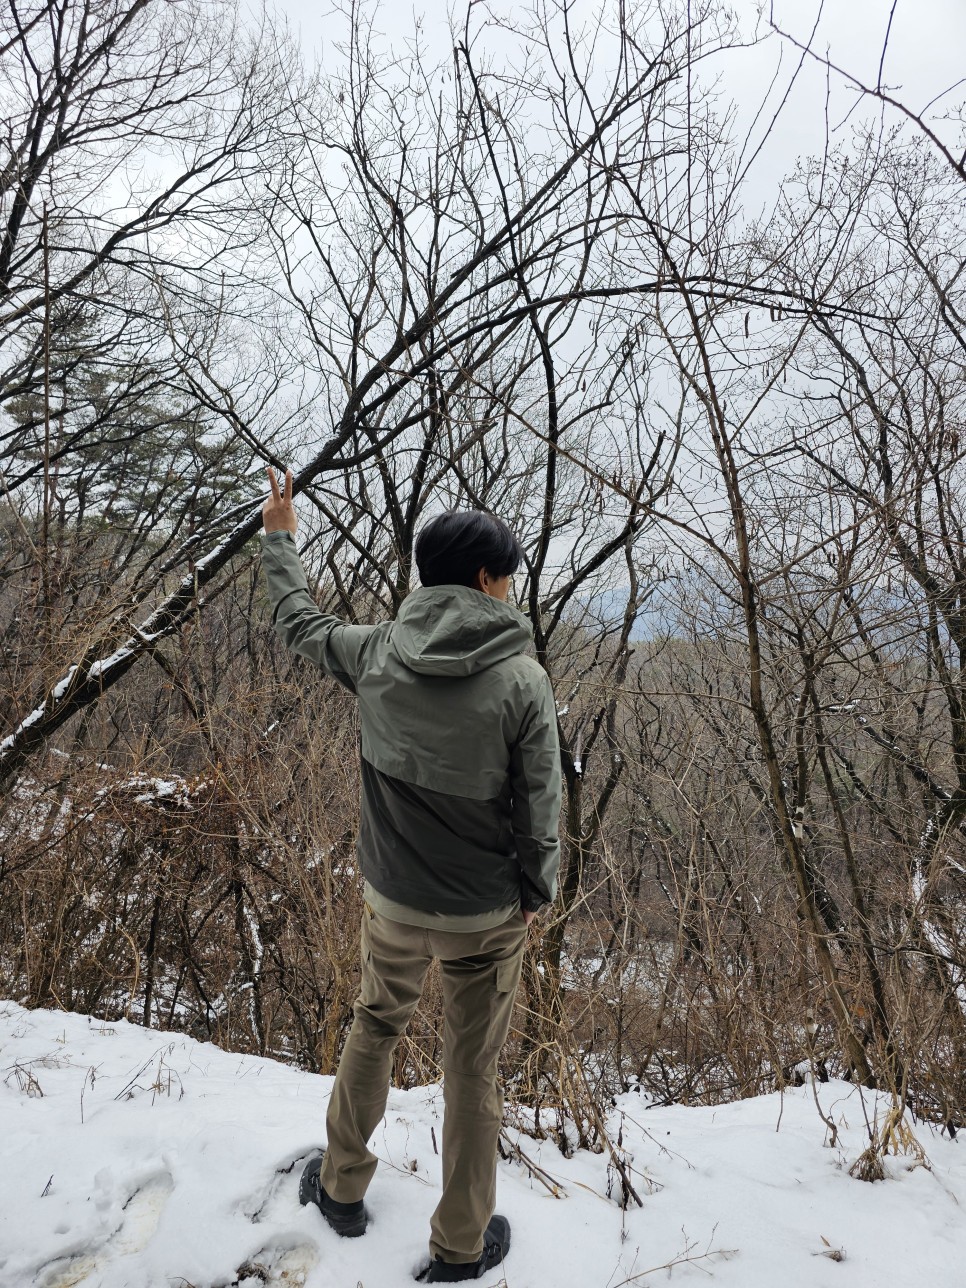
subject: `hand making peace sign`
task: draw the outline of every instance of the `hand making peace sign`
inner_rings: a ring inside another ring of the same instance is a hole
[[[287,531],[295,535],[297,526],[297,519],[292,500],[293,474],[290,468],[286,469],[284,485],[284,494],[280,492],[276,477],[272,468],[268,467],[267,472],[272,494],[265,502],[262,508],[263,525],[266,533],[277,531]]]

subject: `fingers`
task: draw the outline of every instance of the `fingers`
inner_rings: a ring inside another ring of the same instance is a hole
[[[293,495],[293,472],[291,468],[285,469],[284,492],[280,491],[277,479],[273,468],[268,466],[267,473],[274,501],[280,504],[291,504]]]

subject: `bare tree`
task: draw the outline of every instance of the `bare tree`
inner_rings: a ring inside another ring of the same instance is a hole
[[[315,347],[335,429],[297,474],[296,490],[364,461],[433,414],[516,337],[530,331],[552,392],[554,375],[548,364],[548,328],[572,326],[574,307],[662,288],[648,261],[632,281],[613,281],[613,241],[624,219],[613,178],[615,167],[637,172],[652,120],[668,95],[680,94],[678,69],[728,39],[711,8],[692,17],[681,14],[660,23],[656,32],[619,27],[620,74],[605,84],[599,105],[591,98],[589,71],[581,81],[577,45],[567,44],[569,67],[556,70],[551,62],[554,31],[537,26],[563,113],[530,141],[489,96],[490,75],[475,64],[469,25],[452,61],[434,73],[449,86],[436,108],[418,57],[403,66],[412,99],[366,43],[362,12],[349,10],[348,78],[292,102],[294,150],[269,181],[263,207],[288,289]],[[161,640],[182,628],[196,600],[259,527],[258,509],[249,509],[214,548],[205,550],[203,533],[191,537],[157,571],[166,576],[191,556],[194,565],[131,630],[126,616],[106,615],[97,636],[0,744],[0,773],[6,778],[76,712],[95,701]],[[180,346],[195,398],[219,408],[237,432],[264,446],[190,341]],[[518,80],[517,102],[548,92],[539,77],[527,74]],[[423,173],[420,148],[427,129],[440,168]],[[545,438],[558,448],[557,412],[552,407]],[[582,86],[583,106],[568,106],[570,81]],[[332,154],[345,156],[346,170],[331,168]]]

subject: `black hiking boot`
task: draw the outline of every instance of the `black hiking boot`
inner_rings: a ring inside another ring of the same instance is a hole
[[[417,1282],[434,1283],[449,1283],[481,1278],[486,1272],[502,1262],[510,1246],[510,1226],[508,1220],[500,1215],[493,1215],[484,1233],[482,1253],[477,1261],[468,1263],[448,1263],[438,1256],[417,1276]]]
[[[320,1173],[324,1154],[309,1161],[300,1179],[299,1200],[302,1205],[315,1204],[329,1225],[342,1237],[359,1237],[365,1233],[367,1226],[367,1215],[362,1200],[351,1203],[340,1203],[330,1198],[321,1185]]]

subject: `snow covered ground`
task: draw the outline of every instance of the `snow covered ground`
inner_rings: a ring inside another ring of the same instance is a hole
[[[367,1197],[371,1226],[363,1239],[341,1240],[296,1199],[302,1160],[324,1141],[324,1111],[332,1079],[305,1074],[270,1060],[237,1056],[178,1035],[0,1002],[0,1284],[5,1288],[206,1288],[281,1284],[320,1288],[405,1288],[427,1257],[428,1220],[439,1194],[440,1087],[394,1092],[373,1146],[383,1161]],[[499,1163],[498,1207],[513,1223],[513,1243],[506,1264],[485,1277],[487,1288],[622,1288],[665,1282],[669,1273],[673,1283],[756,1288],[955,1288],[966,1286],[966,1146],[918,1127],[929,1167],[908,1156],[889,1157],[887,1181],[871,1185],[851,1178],[847,1168],[868,1142],[864,1119],[876,1113],[876,1098],[837,1082],[818,1087],[822,1105],[839,1127],[839,1145],[830,1149],[809,1088],[712,1108],[649,1108],[642,1097],[629,1093],[608,1113],[614,1141],[619,1138],[644,1206],[623,1212],[609,1197],[608,1155],[580,1153],[566,1160],[552,1144],[510,1134],[560,1188],[556,1198],[517,1161]]]

